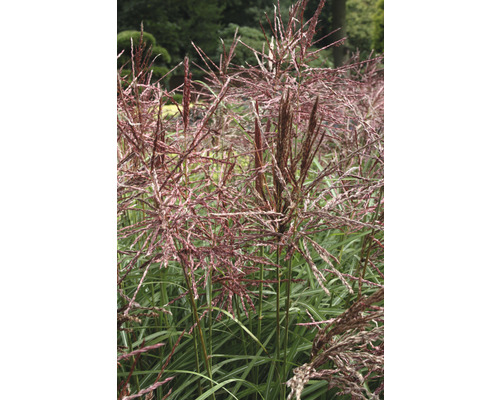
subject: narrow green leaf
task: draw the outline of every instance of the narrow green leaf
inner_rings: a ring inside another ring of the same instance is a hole
[[[216,310],[221,312],[228,316],[230,318],[240,326],[263,350],[269,357],[269,354],[266,349],[254,334],[248,330],[248,328],[244,326],[244,324],[240,322],[240,321],[225,310],[221,309],[217,307],[212,307],[213,310]]]

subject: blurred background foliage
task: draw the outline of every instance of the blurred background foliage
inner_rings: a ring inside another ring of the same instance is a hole
[[[376,6],[375,12],[373,18],[372,46],[376,52],[384,52],[384,0],[378,0]]]
[[[134,35],[135,41],[142,21],[145,33],[145,40],[153,46],[153,57],[157,56],[153,78],[157,79],[171,67],[179,63],[187,55],[193,61],[201,65],[199,56],[191,44],[193,42],[203,50],[210,59],[217,63],[223,50],[222,39],[227,50],[231,45],[236,27],[242,41],[251,47],[262,50],[262,45],[265,41],[261,26],[270,34],[265,14],[272,20],[277,0],[117,0],[118,53],[125,49],[124,56],[120,57],[118,67],[122,66],[129,59],[125,56],[130,50],[130,38]],[[359,50],[360,59],[367,59],[373,50],[377,53],[383,53],[383,35],[384,23],[383,0],[326,0],[317,29],[319,39],[338,28],[343,28],[339,32],[321,40],[316,45],[317,49],[325,46],[342,37],[348,37],[343,46],[325,51],[315,63],[327,67],[342,65],[348,59]],[[251,51],[239,44],[233,63],[244,66],[246,62],[255,63],[255,58]],[[287,20],[289,7],[293,4],[294,0],[280,0],[280,6],[283,19]],[[307,7],[305,18],[311,18],[320,0],[310,0]],[[193,69],[194,79],[199,78],[202,74],[200,70]]]

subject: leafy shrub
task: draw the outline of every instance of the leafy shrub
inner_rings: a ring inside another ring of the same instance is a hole
[[[183,100],[183,95],[179,93],[176,93],[171,96],[171,98],[166,98],[166,104],[174,104],[174,102],[180,104],[182,104]]]
[[[145,58],[148,49],[151,49],[151,57],[154,63],[152,78],[154,81],[161,79],[170,70],[166,67],[171,61],[171,57],[169,53],[165,48],[156,45],[156,40],[153,35],[143,31],[143,39],[145,50],[143,54]],[[139,46],[141,38],[141,32],[128,30],[118,33],[117,38],[117,49],[118,53],[124,52],[118,59],[117,64],[119,68],[124,66],[130,62],[132,49],[131,44],[131,38],[133,42],[134,49],[137,50]],[[122,71],[122,75],[127,74],[131,76],[129,72],[128,72],[130,68],[127,68]]]
[[[120,76],[120,77],[124,79],[129,83],[131,82],[132,78],[131,79],[132,74],[132,70],[130,69],[122,68],[119,70]]]
[[[164,77],[169,72],[169,68],[164,66],[160,66],[155,63],[152,67],[151,69],[152,71],[152,79],[153,81],[157,81]]]
[[[334,67],[333,56],[331,50],[328,49],[317,52],[317,57],[312,58],[309,62],[308,60],[307,64],[308,66],[314,68],[332,68]],[[317,51],[318,49],[312,46],[309,50],[312,52]]]
[[[166,65],[170,64],[171,60],[171,56],[170,55],[166,49],[160,46],[153,46],[152,51],[152,58],[156,58],[155,63],[156,64],[162,64]]]
[[[262,49],[262,47],[265,42],[265,37],[261,30],[245,26],[239,26],[233,23],[231,23],[219,32],[220,37],[224,41],[224,45],[220,42],[218,49],[218,55],[222,54],[225,46],[227,52],[233,43],[235,31],[238,30],[237,35],[244,44],[254,49]],[[234,55],[231,62],[238,65],[246,65],[246,63],[253,65],[257,64],[257,61],[252,50],[241,44],[236,47]]]
[[[131,48],[131,39],[133,40],[133,44],[136,49],[140,41],[141,33],[140,31],[127,30],[129,31],[123,31],[118,33],[117,38],[117,47],[118,53],[124,50],[130,52]],[[156,40],[152,34],[143,31],[143,39],[147,47],[156,46]]]

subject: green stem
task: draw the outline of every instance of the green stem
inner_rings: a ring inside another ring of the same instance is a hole
[[[247,345],[247,343],[245,339],[245,333],[241,325],[239,325],[240,333],[240,337],[243,342],[243,348],[245,356],[248,356]],[[237,298],[234,298],[234,309],[236,310],[236,314],[239,321],[243,321],[241,317],[241,314]],[[251,328],[250,326],[250,330],[251,332]],[[248,360],[247,358],[247,362],[248,364]]]
[[[156,306],[155,295],[155,284],[154,281],[151,287],[151,306],[154,307]],[[162,317],[163,317],[162,313],[159,313],[158,318],[158,319],[154,321],[158,321],[158,326],[162,327]],[[157,388],[158,393],[157,393],[160,398],[164,395],[163,394],[162,387],[161,386]],[[163,360],[163,345],[160,351],[160,360]],[[161,292],[160,294],[160,300],[161,298]]]
[[[168,270],[167,267],[160,269],[160,282],[161,306],[162,308],[169,302],[169,298],[167,292],[166,284],[165,284],[167,277],[167,272]],[[161,313],[160,315],[164,323],[165,328],[168,328],[169,322],[169,317],[165,314]],[[174,344],[174,341],[170,335],[169,339],[170,348],[173,348]],[[162,355],[165,347],[161,347]]]
[[[202,349],[205,367],[206,367],[208,375],[210,379],[210,387],[212,388],[213,386],[211,369],[204,338],[203,333],[198,314],[190,279],[189,274],[187,270],[187,265],[182,265],[186,282],[189,294],[189,298],[191,305],[193,316],[194,321],[197,327],[200,343]],[[215,400],[215,396],[213,392],[211,397]]]
[[[210,267],[209,272],[209,276],[207,284],[207,302],[208,308],[209,328],[208,326],[209,336],[208,338],[209,342],[209,346],[210,354],[213,354],[213,350],[212,321],[212,270]],[[212,369],[212,360],[211,358],[209,359],[210,365],[210,372]]]
[[[344,245],[342,245],[339,252],[338,258],[339,262],[339,266],[343,265],[342,264],[342,260],[344,249]],[[329,304],[330,308],[332,308],[335,294],[334,295],[334,291],[332,291]],[[338,241],[342,243],[344,241],[345,235],[343,232],[341,236],[340,234]]]
[[[129,350],[129,352],[132,352],[133,351],[133,347],[132,340],[130,332],[127,332],[127,338]],[[139,376],[138,375],[134,375],[134,378],[136,386],[137,392],[141,391],[140,390]],[[136,360],[135,356],[132,356],[131,359],[131,365],[134,365]]]
[[[260,267],[259,276],[259,294],[258,307],[257,330],[257,337],[260,343],[262,341],[261,337],[262,327],[262,321],[263,315],[262,317],[263,301],[263,290],[264,268],[264,264],[261,263],[259,267]],[[259,377],[259,365],[255,366],[255,371],[254,383],[257,384]],[[263,247],[260,247],[259,252],[259,256],[263,258],[263,251],[264,251]],[[254,397],[257,399],[257,392]]]
[[[290,306],[291,286],[292,264],[292,259],[291,256],[287,262],[287,282],[286,286],[287,294],[286,303],[285,308],[286,306],[285,326],[284,349],[283,375],[283,378],[286,382],[287,372],[287,353],[289,330],[289,312]]]
[[[197,373],[201,373],[198,350],[197,341],[197,335],[196,331],[193,331],[193,345],[195,357],[196,369]],[[197,382],[199,396],[201,396],[203,393],[202,389],[201,382],[199,379]],[[195,324],[195,320],[193,316],[193,324]]]
[[[281,380],[279,364],[280,364],[280,347],[281,343],[280,332],[280,286],[281,282],[280,277],[280,260],[281,246],[278,245],[277,252],[277,258],[276,265],[277,263],[276,272],[277,283],[276,292],[276,373],[278,388],[278,399],[281,398],[282,389],[281,386]]]

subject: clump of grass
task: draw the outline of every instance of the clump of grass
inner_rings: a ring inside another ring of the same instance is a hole
[[[184,67],[184,85],[170,92],[151,80],[146,48],[142,42],[132,55],[132,77],[125,78],[118,74],[118,289],[119,399],[145,396],[176,399],[195,398],[286,399],[286,381],[291,389],[288,398],[326,398],[329,389],[359,396],[378,395],[383,364],[382,345],[381,308],[370,314],[367,307],[382,300],[383,270],[383,82],[376,59],[336,69],[309,67],[308,63],[317,56],[317,51],[310,51],[323,0],[311,20],[304,21],[305,0],[292,5],[288,22],[281,19],[279,10],[268,20],[272,34],[263,50],[252,49],[259,65],[241,68],[230,63],[238,38],[216,65],[195,46],[205,64],[206,82],[192,81],[188,58],[175,68]],[[166,98],[178,107],[179,114],[165,116],[163,109]],[[307,325],[311,321],[331,321],[316,335]],[[175,99],[183,93],[182,107]],[[329,381],[326,388],[319,380]]]

